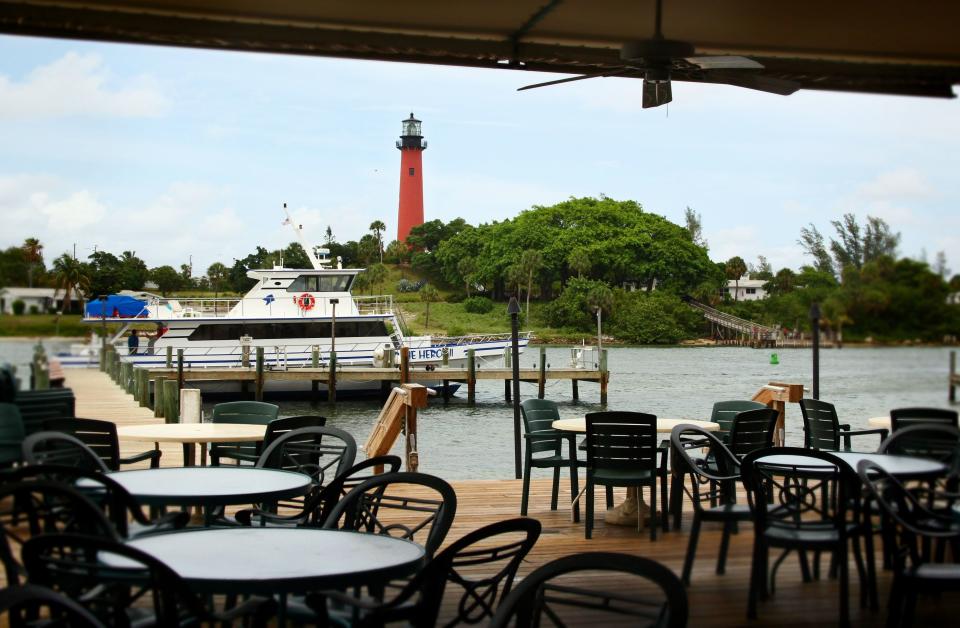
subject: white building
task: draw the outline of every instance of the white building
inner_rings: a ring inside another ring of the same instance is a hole
[[[729,280],[726,287],[723,290],[724,296],[728,296],[732,299],[739,301],[746,301],[761,300],[766,298],[768,294],[764,287],[769,282],[766,280],[759,280],[751,279],[746,275],[737,281],[733,280]]]
[[[60,310],[62,303],[62,290],[52,288],[0,287],[0,313],[7,314],[13,314],[13,303],[19,300],[25,304],[24,313],[30,313],[33,307],[39,313],[47,313],[52,310]],[[74,293],[74,301],[82,301],[82,296],[78,293]]]

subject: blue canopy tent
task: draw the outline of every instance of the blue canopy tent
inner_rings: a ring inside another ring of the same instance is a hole
[[[85,317],[90,318],[99,318],[105,316],[109,318],[133,318],[147,315],[147,305],[145,301],[130,296],[120,295],[108,295],[105,302],[98,298],[87,302],[85,308]]]

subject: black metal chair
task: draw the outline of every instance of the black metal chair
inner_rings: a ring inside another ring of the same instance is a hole
[[[657,503],[657,478],[661,477],[660,487],[662,495],[661,502],[664,506],[663,519],[666,520],[666,482],[662,480],[666,467],[666,450],[658,451],[656,416],[637,412],[610,411],[586,414],[587,445],[585,538],[592,538],[594,507],[594,486],[598,484],[608,487],[637,487],[639,496],[641,487],[650,486],[650,539],[655,540],[659,514]],[[638,509],[638,530],[641,526],[642,511]]]
[[[523,485],[520,514],[525,517],[528,513],[528,503],[531,468],[546,468],[553,469],[553,482],[551,502],[551,510],[557,510],[561,469],[568,468],[570,472],[570,483],[571,499],[575,498],[579,493],[577,468],[585,466],[585,462],[577,461],[576,435],[571,432],[566,433],[553,428],[552,423],[560,418],[556,404],[550,400],[528,399],[520,403],[521,413],[524,424],[524,436],[526,443],[524,455]],[[574,507],[574,521],[579,521],[579,501]],[[564,457],[563,448],[564,440],[568,446],[568,454]]]
[[[267,468],[299,472],[310,476],[314,488],[322,487],[354,465],[358,445],[347,431],[331,427],[305,427],[285,432],[275,439],[260,455],[255,466],[259,468]]]
[[[31,465],[46,464],[75,467],[90,472],[98,472],[107,473],[111,470],[98,455],[77,437],[58,431],[41,431],[30,435],[24,440],[22,448],[22,455],[24,462]]]
[[[723,523],[723,530],[716,570],[717,574],[724,574],[730,535],[734,532],[738,522],[751,520],[752,516],[748,504],[736,504],[737,494],[736,484],[740,477],[739,460],[715,435],[691,425],[679,425],[673,428],[671,435],[671,446],[674,460],[678,460],[690,471],[691,481],[689,491],[685,482],[682,488],[694,506],[693,520],[681,579],[685,585],[690,585],[690,576],[696,552],[701,524],[705,521]],[[708,454],[704,457],[693,457],[690,452],[705,450]]]
[[[8,467],[19,463],[22,458],[22,444],[26,434],[22,417],[18,407],[11,403],[0,402],[0,467]]]
[[[272,420],[266,425],[263,442],[254,444],[253,451],[233,450],[228,449],[218,451],[216,464],[219,465],[221,459],[228,459],[235,460],[238,465],[242,462],[247,462],[254,464],[258,461],[260,454],[274,442],[277,438],[290,431],[307,427],[325,427],[327,418],[319,415],[303,415],[301,416],[283,417]]]
[[[363,598],[355,598],[338,591],[326,592],[321,595],[308,596],[307,603],[322,617],[327,609],[327,600],[362,614],[355,626],[368,627],[382,626],[389,622],[405,622],[409,625],[420,627],[472,625],[488,622],[493,616],[499,604],[510,592],[520,563],[533,547],[541,532],[541,522],[528,518],[517,518],[491,524],[474,531],[455,541],[436,556],[392,599],[385,603]],[[439,618],[440,607],[449,586],[455,586],[459,594],[453,617]]]
[[[236,521],[246,526],[313,527],[322,527],[333,508],[350,490],[372,477],[398,472],[402,464],[401,459],[393,454],[368,459],[358,463],[306,498],[300,511],[293,514],[279,514],[259,509],[247,509],[239,511],[235,514]],[[373,472],[379,467],[383,467],[383,473],[378,474]]]
[[[153,556],[115,540],[75,534],[49,534],[32,538],[23,545],[23,559],[30,582],[51,588],[77,601],[106,624],[112,626],[143,625],[170,626],[198,625],[208,622],[230,622],[243,618],[252,620],[254,626],[266,626],[278,608],[272,598],[252,598],[235,607],[221,613],[210,611],[175,572]]]
[[[916,407],[910,407],[890,410],[891,428],[893,432],[908,427],[921,424],[934,424],[957,428],[960,427],[958,423],[958,411],[947,409]]]
[[[14,586],[20,582],[25,570],[17,558],[23,545],[31,538],[43,534],[72,532],[100,536],[119,541],[121,537],[111,522],[96,504],[79,492],[59,482],[49,481],[20,482],[14,480],[0,485],[0,503],[4,506],[0,511],[0,529],[3,537],[0,543],[0,555],[5,571],[7,586]]]
[[[414,541],[423,546],[428,556],[432,557],[439,548],[451,526],[457,509],[457,498],[454,489],[440,477],[408,471],[375,476],[356,486],[334,507],[324,524],[324,529],[344,529],[376,534],[385,534]],[[402,495],[403,487],[414,487],[417,496]]]
[[[150,450],[125,458],[121,457],[116,424],[110,421],[81,418],[56,418],[43,420],[43,431],[63,432],[77,438],[98,455],[108,468],[112,471],[120,471],[121,465],[138,463],[149,460],[151,468],[158,468],[162,452],[158,450]]]
[[[19,586],[9,586],[0,590],[0,623],[12,627],[40,625],[51,628],[62,626],[70,628],[107,628],[96,617],[75,601],[48,588],[32,584],[26,584]]]
[[[683,584],[669,568],[651,559],[618,553],[590,552],[561,557],[540,567],[519,582],[499,607],[491,623],[491,628],[581,625],[646,625],[674,628],[686,627],[688,615],[688,600]],[[614,572],[632,580],[620,586],[614,592],[601,589],[604,578],[583,578],[582,571],[608,574]],[[578,579],[575,584],[564,582],[569,573]]]
[[[804,429],[804,446],[809,449],[827,451],[852,451],[852,437],[875,434],[879,435],[881,441],[886,438],[889,431],[884,429],[851,430],[849,424],[840,424],[834,405],[823,401],[812,399],[801,399],[799,403],[802,413]],[[841,438],[844,442],[841,449]]]
[[[920,545],[934,540],[952,542],[955,559],[960,551],[960,522],[954,514],[947,515],[929,510],[924,506],[915,494],[873,461],[863,460],[858,465],[857,474],[871,497],[885,514],[896,526],[896,535],[899,539],[899,549],[895,554],[893,579],[888,604],[888,626],[911,625],[918,593],[938,593],[946,591],[960,591],[960,563],[932,563],[926,559],[920,549]]]
[[[859,478],[843,461],[828,453],[804,448],[778,447],[753,452],[742,461],[741,472],[753,515],[755,534],[747,617],[755,619],[758,598],[765,599],[768,594],[767,582],[769,573],[770,593],[774,592],[776,571],[790,551],[798,551],[805,581],[809,580],[809,568],[806,557],[806,551],[835,553],[839,572],[840,625],[849,625],[849,595],[848,550],[852,546],[860,582],[865,583],[866,579],[859,541],[866,533],[859,509]],[[783,553],[768,571],[768,555],[771,548],[783,549]],[[775,455],[787,458],[783,463],[764,458]]]
[[[774,431],[779,412],[774,409],[765,407],[763,408],[744,411],[735,415],[730,429],[727,446],[731,453],[740,458],[758,449],[773,447]]]

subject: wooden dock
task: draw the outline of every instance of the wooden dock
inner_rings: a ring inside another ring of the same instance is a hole
[[[838,583],[826,577],[804,584],[795,558],[789,557],[778,573],[776,595],[759,607],[759,620],[747,621],[746,606],[753,532],[747,526],[732,538],[725,576],[714,573],[721,532],[717,524],[704,524],[689,593],[690,626],[766,626],[835,625],[838,617]],[[657,559],[679,574],[689,539],[690,511],[685,509],[683,529],[659,535],[657,541],[651,542],[647,533],[632,528],[605,525],[600,514],[591,540],[584,540],[582,523],[571,523],[568,510],[549,511],[550,480],[548,471],[535,472],[532,482],[529,515],[541,521],[544,533],[520,569],[520,578],[545,562],[561,556],[586,551],[622,552]],[[458,496],[458,510],[454,524],[447,538],[448,542],[486,524],[518,516],[521,492],[521,480],[458,480],[452,482]],[[94,370],[71,370],[66,384],[76,393],[78,416],[113,420],[120,425],[162,422],[149,409],[141,407],[104,374]],[[915,625],[950,625],[960,611],[960,596],[945,594],[920,598]],[[851,565],[851,620],[855,626],[876,626],[886,621],[884,607],[891,580],[890,572],[878,573],[881,610],[876,612],[860,608],[858,602],[860,589],[855,570]],[[182,448],[175,445],[163,445],[162,467],[182,465]],[[143,449],[146,443],[122,442],[122,455],[129,455]],[[456,601],[449,595],[443,611],[448,613]],[[602,491],[598,491],[597,513],[603,513]],[[568,498],[566,486],[561,481],[561,502]],[[368,434],[354,434],[361,443]],[[421,451],[421,458],[429,458],[430,451]],[[513,469],[504,469],[505,476]]]

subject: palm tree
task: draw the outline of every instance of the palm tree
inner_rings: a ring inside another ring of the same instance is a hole
[[[539,251],[532,249],[528,249],[523,252],[518,263],[518,272],[526,280],[526,323],[529,324],[530,295],[534,276],[540,269],[543,265],[543,258]]]
[[[87,265],[65,253],[52,262],[57,290],[63,290],[62,310],[68,311],[76,291],[84,292],[88,290],[90,283]]]
[[[211,286],[213,289],[216,297],[222,285],[223,281],[227,278],[229,271],[225,265],[219,262],[215,262],[208,267],[206,274]]]
[[[374,233],[378,246],[380,262],[382,265],[383,259],[383,255],[384,249],[382,237],[382,233],[386,230],[386,226],[384,222],[379,220],[376,220],[370,224],[369,229]]]
[[[584,248],[579,248],[571,251],[567,258],[567,263],[570,269],[577,272],[578,278],[583,278],[584,274],[589,273],[592,267],[592,263],[588,251]]]
[[[425,330],[426,334],[429,327],[430,304],[438,299],[438,291],[431,285],[427,284],[422,287],[419,292],[421,301],[426,303]]]
[[[746,264],[742,258],[738,256],[734,256],[727,261],[725,265],[725,273],[727,278],[735,280],[735,292],[734,296],[735,300],[738,300],[739,285],[739,279],[746,273],[747,269]]]
[[[27,264],[28,274],[28,286],[33,288],[33,273],[35,265],[42,262],[42,254],[43,246],[37,238],[26,238],[22,247],[24,259]]]
[[[366,271],[370,285],[376,285],[378,293],[382,293],[381,287],[388,274],[388,269],[384,264],[380,263],[381,264],[375,264],[369,267]]]
[[[470,285],[474,279],[475,259],[468,257],[460,259],[457,265],[457,270],[464,282],[466,295],[469,299],[470,295]]]

